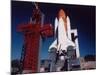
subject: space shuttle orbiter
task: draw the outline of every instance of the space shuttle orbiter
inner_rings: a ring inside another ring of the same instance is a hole
[[[58,12],[58,17],[55,18],[55,26],[54,31],[55,39],[51,45],[50,44],[49,51],[53,48],[56,48],[58,50],[56,51],[61,51],[65,50],[67,53],[67,50],[68,46],[72,46],[75,47],[75,43],[71,40],[71,34],[70,29],[71,31],[70,23],[70,19],[69,18],[65,13],[63,9],[60,9],[59,14]]]

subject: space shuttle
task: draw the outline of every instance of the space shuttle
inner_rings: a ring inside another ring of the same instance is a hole
[[[60,52],[64,50],[65,51],[67,52],[67,48],[70,46],[74,46],[72,47],[75,48],[75,43],[72,41],[71,36],[71,29],[70,25],[71,27],[70,22],[69,16],[66,15],[63,9],[59,9],[61,10],[58,12],[58,17],[55,18],[55,22],[54,27],[55,25],[54,30],[54,36],[55,40],[53,42],[49,47],[49,51],[53,48],[54,48],[58,51]]]

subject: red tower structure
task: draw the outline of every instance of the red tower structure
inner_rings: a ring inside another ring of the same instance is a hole
[[[50,37],[54,34],[53,33],[52,25],[48,24],[44,25],[41,25],[41,13],[39,9],[35,9],[33,12],[33,14],[30,22],[26,24],[22,24],[18,25],[17,31],[18,29],[18,31],[23,33],[24,37],[24,42],[22,54],[21,53],[22,68],[23,71],[36,72],[38,72],[38,65],[39,63],[38,62],[39,58],[38,60],[39,53],[39,49],[40,45],[39,47],[40,39],[41,37],[45,38],[46,37]]]

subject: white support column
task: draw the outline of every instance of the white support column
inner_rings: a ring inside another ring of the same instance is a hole
[[[76,55],[78,59],[80,56],[79,47],[78,38],[75,39],[76,51]],[[71,33],[74,33],[74,36],[78,36],[77,29],[73,29],[72,28]]]

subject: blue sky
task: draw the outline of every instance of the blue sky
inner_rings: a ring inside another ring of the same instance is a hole
[[[45,19],[44,23],[46,24],[47,23],[51,23],[54,27],[54,20],[57,15],[58,12],[61,8],[64,9],[65,13],[67,13],[69,15],[71,23],[71,27],[73,28],[77,28],[78,30],[79,45],[80,51],[80,55],[83,56],[90,54],[91,54],[95,55],[96,51],[95,44],[95,29],[96,25],[95,20],[95,6],[91,6],[75,5],[70,5],[64,4],[66,5],[61,4],[57,4],[43,3],[39,3],[39,7],[41,11],[45,14]],[[12,31],[11,29],[12,36],[11,41],[12,39],[11,44],[12,42],[11,51],[11,58],[14,59],[20,59],[21,53],[23,42],[23,36],[21,32],[20,34],[17,30],[17,26],[21,23],[27,23],[32,15],[32,12],[35,7],[34,6],[33,4],[32,6],[32,2],[26,2],[16,1],[12,1],[11,14],[11,21],[12,19],[11,25]],[[53,37],[49,38],[48,38],[43,41],[42,42],[41,54],[41,58],[44,59],[48,57],[48,48],[51,43],[52,43],[53,39]]]

